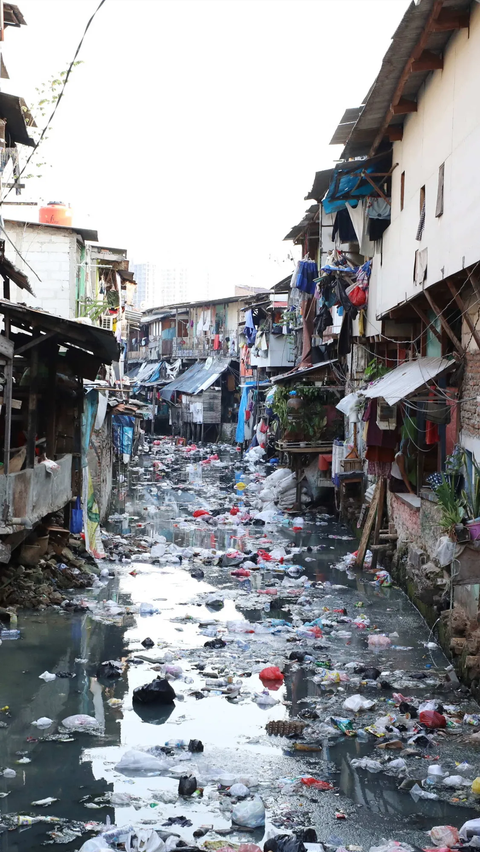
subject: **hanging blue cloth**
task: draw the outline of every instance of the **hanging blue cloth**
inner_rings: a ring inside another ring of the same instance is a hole
[[[295,284],[296,288],[312,296],[314,295],[316,287],[315,281],[318,277],[318,270],[316,262],[311,260],[303,260],[298,263]]]
[[[251,309],[245,312],[245,322],[244,333],[248,346],[252,346],[255,342],[257,330],[254,324],[252,311]]]
[[[248,399],[248,395],[252,385],[247,385],[243,388],[238,414],[238,419],[236,433],[236,443],[243,443],[244,439],[245,431],[245,413]]]

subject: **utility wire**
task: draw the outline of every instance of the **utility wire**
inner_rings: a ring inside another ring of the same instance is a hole
[[[32,158],[37,151],[45,136],[50,126],[57,111],[65,91],[70,75],[83,44],[86,35],[93,21],[100,9],[107,0],[100,0],[100,2],[88,21],[69,66],[60,93],[50,116],[37,141],[19,174],[16,180],[19,180],[24,173]],[[8,190],[3,200],[5,200],[14,187],[14,183]]]

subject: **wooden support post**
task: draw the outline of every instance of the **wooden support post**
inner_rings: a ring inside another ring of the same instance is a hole
[[[31,351],[30,362],[30,378],[28,404],[27,448],[26,461],[26,468],[34,468],[36,443],[37,423],[38,389],[38,347],[33,347]],[[36,338],[40,333],[39,329],[34,329],[33,333]]]
[[[376,485],[375,489],[364,525],[355,563],[357,567],[362,568],[368,544],[369,538],[373,525],[374,520],[376,513],[379,509],[379,501],[380,497],[381,481],[378,481]]]
[[[424,323],[427,328],[430,327],[430,329],[434,335],[441,344],[442,338],[440,333],[435,326],[435,325],[430,322],[427,315],[423,311],[420,307],[417,307],[412,301],[411,305],[417,314]]]
[[[383,517],[383,512],[386,493],[386,477],[381,477],[379,485],[380,485],[378,503],[374,529],[373,542],[374,545],[379,545],[381,525]],[[378,550],[372,548],[372,569],[376,569],[378,557]]]
[[[5,376],[6,380],[4,395],[5,427],[4,442],[4,474],[8,476],[9,470],[11,442],[11,428],[12,406],[13,372],[13,353],[12,356],[6,360]],[[5,315],[4,322],[6,339],[10,338],[11,323],[9,315]]]
[[[155,416],[156,410],[156,386],[154,386],[152,390],[152,413],[151,430],[151,434],[154,435]]]
[[[442,312],[435,302],[427,289],[425,289],[424,294],[432,309],[439,319],[443,328],[450,339],[461,356],[465,354],[461,344],[451,329]]]
[[[54,460],[56,452],[56,425],[57,403],[57,362],[58,346],[53,346],[48,355],[49,359],[48,370],[48,405],[49,417],[46,429],[46,454],[48,458]]]
[[[467,308],[460,295],[457,291],[454,284],[448,280],[446,282],[448,287],[466,322],[479,349],[480,349],[480,336],[468,312]]]
[[[4,295],[4,299],[9,300],[10,300],[10,279],[6,276],[3,277],[4,286],[3,291]]]
[[[468,11],[464,12],[445,8],[440,11],[431,28],[433,32],[448,32],[450,31],[469,27],[469,20],[470,16]]]
[[[391,125],[386,129],[386,134],[390,142],[399,141],[403,140],[403,125]]]

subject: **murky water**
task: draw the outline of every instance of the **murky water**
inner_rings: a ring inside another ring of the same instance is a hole
[[[254,623],[273,617],[291,620],[292,600],[286,593],[270,600],[271,608],[248,608],[248,594],[258,577],[239,582],[220,566],[204,565],[205,579],[195,581],[183,565],[153,565],[141,560],[116,564],[116,577],[94,596],[131,607],[150,601],[159,611],[152,615],[127,614],[116,623],[101,623],[89,614],[27,613],[20,616],[21,638],[0,646],[0,706],[10,708],[0,712],[0,768],[14,768],[17,777],[0,779],[0,813],[48,816],[71,821],[128,824],[141,822],[159,829],[169,817],[185,816],[191,825],[174,828],[188,844],[197,845],[192,833],[203,824],[227,830],[231,822],[213,799],[180,799],[165,805],[161,794],[177,792],[178,780],[172,777],[127,777],[114,769],[127,748],[149,748],[180,740],[201,739],[204,753],[189,755],[183,766],[203,778],[222,771],[257,779],[267,810],[267,830],[315,826],[319,839],[332,845],[355,844],[368,848],[385,836],[425,846],[425,831],[439,823],[458,825],[478,814],[470,801],[413,801],[407,790],[398,790],[401,779],[350,768],[352,757],[383,757],[372,739],[340,738],[332,744],[321,741],[315,751],[295,751],[294,740],[265,735],[268,721],[287,719],[310,706],[324,718],[345,715],[340,706],[350,691],[345,684],[326,686],[313,681],[315,671],[292,663],[274,706],[262,708],[251,699],[264,688],[252,665],[283,661],[292,648],[282,635],[242,634],[246,649],[235,642],[220,650],[205,651],[199,623],[216,620],[220,632],[227,622],[245,617]],[[348,536],[348,530],[331,520],[327,524],[310,515],[301,534],[284,525],[266,533],[274,543],[323,548],[293,557],[313,582],[338,584],[344,588],[324,589],[323,604],[330,609],[345,607],[350,616],[364,611],[373,623],[388,633],[396,631],[395,647],[377,654],[367,648],[366,632],[345,624],[349,637],[327,636],[313,645],[316,660],[331,658],[336,668],[352,660],[379,666],[394,689],[372,690],[376,708],[364,724],[391,710],[398,671],[434,673],[449,664],[439,649],[428,650],[429,629],[400,590],[374,586],[371,575],[348,575],[330,567],[356,543],[328,536]],[[227,454],[229,467],[205,471],[203,487],[189,488],[181,460],[167,474],[153,470],[149,459],[118,485],[116,507],[131,516],[111,523],[111,532],[136,536],[158,533],[183,546],[251,549],[265,539],[265,529],[249,526],[239,538],[236,528],[182,528],[181,515],[188,516],[213,493],[217,502],[231,495],[236,458]],[[142,718],[132,707],[132,689],[152,680],[165,649],[171,650],[183,670],[182,679],[173,682],[178,697],[174,707]],[[460,736],[439,737],[435,754],[411,759],[408,776],[425,778],[427,764],[438,754],[450,770],[456,760],[468,760],[480,775],[480,754]],[[59,827],[42,821],[0,834],[1,851],[39,850]],[[103,736],[74,733],[69,742],[48,740],[65,717],[80,713],[95,716],[104,726]],[[234,702],[216,690],[199,699],[208,669],[243,679],[242,698]],[[337,792],[280,792],[279,779],[294,779],[306,774],[332,782]],[[472,701],[420,680],[409,684],[407,695],[432,697],[440,693],[445,701],[475,711]],[[112,683],[96,681],[97,664],[108,659],[129,659],[123,678]],[[219,589],[226,593],[225,605],[218,612],[202,603],[202,594]],[[108,792],[138,797],[129,806],[115,807],[98,800]],[[252,832],[237,830],[228,839],[261,842],[263,829]],[[72,673],[76,676],[45,683],[38,676],[44,671]],[[47,730],[40,730],[31,723],[44,715],[54,721]],[[48,797],[59,799],[45,809],[31,802]],[[78,850],[88,833],[63,846]],[[140,644],[148,635],[156,645],[149,651]],[[275,574],[266,572],[261,585],[268,586]],[[344,810],[347,820],[336,820],[335,811]],[[123,701],[120,708],[108,704],[113,698]]]

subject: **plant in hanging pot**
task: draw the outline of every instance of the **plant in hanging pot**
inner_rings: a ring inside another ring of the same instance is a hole
[[[456,494],[456,488],[454,480],[443,473],[439,475],[435,474],[435,479],[431,484],[441,510],[440,527],[454,540],[456,540],[455,526],[462,524],[465,514],[463,502]]]

